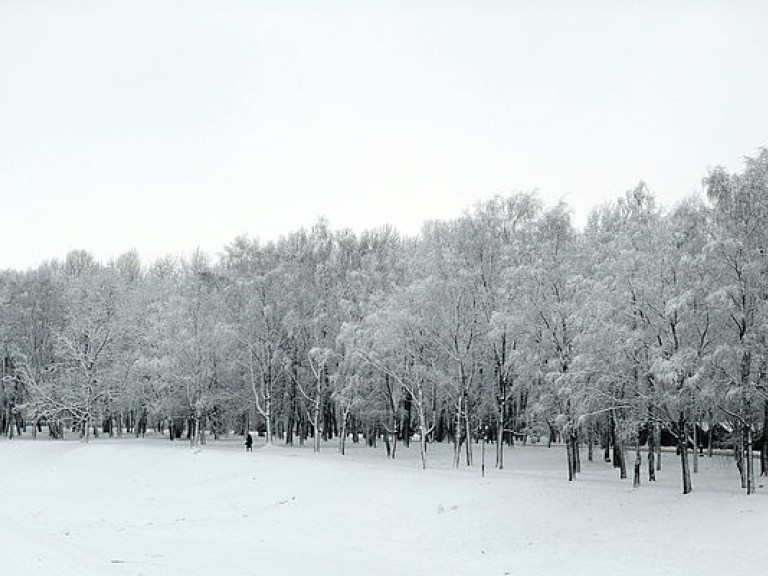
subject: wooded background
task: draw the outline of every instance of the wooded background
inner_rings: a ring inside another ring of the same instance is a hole
[[[495,441],[497,466],[503,466],[503,445],[517,441],[563,441],[567,447],[569,479],[579,472],[580,447],[601,444],[625,473],[625,447],[647,446],[652,477],[663,440],[679,444],[685,492],[691,490],[687,451],[690,446],[734,449],[746,489],[754,490],[751,450],[762,449],[762,473],[768,468],[765,442],[768,397],[768,152],[764,149],[737,174],[715,167],[704,179],[707,198],[692,197],[670,209],[662,209],[643,182],[612,203],[594,208],[583,231],[573,228],[567,204],[545,208],[534,193],[521,193],[480,203],[456,220],[427,222],[417,237],[402,237],[391,226],[359,233],[332,230],[325,220],[269,243],[238,237],[214,258],[199,252],[187,259],[167,257],[145,265],[134,250],[103,264],[82,250],[29,271],[5,271],[0,274],[0,344],[4,358],[0,394],[2,431],[7,435],[46,433],[59,438],[73,430],[85,440],[92,434],[143,434],[148,428],[198,444],[205,436],[257,430],[270,442],[313,442],[316,450],[335,437],[343,453],[345,441],[385,442],[393,458],[399,442],[419,441],[424,466],[429,442],[453,441],[455,463],[471,462],[473,440]]]

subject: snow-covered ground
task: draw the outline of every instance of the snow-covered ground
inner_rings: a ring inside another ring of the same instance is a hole
[[[740,490],[733,461],[727,457],[703,458],[690,496],[680,494],[679,465],[673,454],[665,455],[659,481],[633,489],[631,479],[622,481],[610,464],[583,462],[583,472],[575,483],[568,483],[562,447],[519,446],[506,451],[506,471],[493,470],[493,450],[487,450],[486,478],[481,478],[479,468],[452,470],[450,446],[430,446],[429,470],[419,469],[418,448],[399,448],[398,461],[387,461],[383,450],[351,445],[346,456],[339,456],[333,443],[315,455],[309,447],[263,447],[258,441],[253,453],[245,453],[241,438],[211,442],[201,450],[191,450],[187,443],[149,439],[95,440],[84,446],[79,441],[0,440],[0,537],[3,574],[214,575],[249,574],[312,575],[581,575],[729,574],[733,576],[762,573],[768,563],[768,487],[748,497]]]

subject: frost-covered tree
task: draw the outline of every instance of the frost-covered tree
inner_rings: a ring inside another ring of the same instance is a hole
[[[265,421],[267,445],[272,442],[276,413],[278,386],[282,379],[285,350],[293,314],[284,297],[286,287],[274,245],[261,246],[256,242],[240,238],[227,248],[224,264],[228,272],[228,282],[226,300],[236,336],[235,348],[240,359],[240,368],[258,412]]]
[[[766,329],[768,318],[768,265],[765,257],[768,252],[768,150],[762,149],[756,158],[748,158],[743,173],[730,174],[721,168],[715,168],[704,181],[708,196],[714,205],[716,225],[713,241],[708,245],[708,256],[721,287],[711,295],[722,315],[722,322],[728,329],[718,347],[715,359],[716,376],[725,391],[723,408],[735,421],[744,436],[740,439],[746,452],[746,467],[741,467],[744,486],[749,494],[754,491],[754,476],[752,468],[752,446],[754,430],[759,408],[768,417],[768,399]],[[766,473],[768,455],[763,448],[763,473]],[[766,422],[764,418],[764,440],[766,437]]]
[[[430,419],[431,394],[434,394],[436,360],[434,353],[436,346],[428,331],[423,309],[423,294],[418,285],[414,285],[394,295],[383,309],[371,314],[356,326],[346,325],[343,335],[349,355],[380,374],[379,383],[383,385],[390,418],[389,431],[393,437],[394,445],[390,454],[395,455],[398,407],[401,398],[409,400],[416,412],[419,447],[422,467],[426,467],[427,439],[435,424]]]
[[[532,223],[541,213],[541,204],[535,194],[522,193],[504,197],[497,197],[477,205],[473,211],[462,219],[459,234],[464,237],[465,265],[472,275],[484,326],[481,347],[481,363],[486,372],[481,377],[481,399],[495,416],[496,468],[504,468],[504,440],[512,444],[521,424],[521,412],[525,410],[527,391],[522,373],[518,347],[524,339],[523,316],[515,303],[518,287],[504,281],[507,271],[526,265],[530,242]]]
[[[654,384],[650,369],[657,343],[656,317],[660,306],[659,301],[661,273],[659,267],[660,250],[665,241],[662,216],[646,186],[641,182],[615,202],[593,210],[585,232],[584,247],[584,267],[590,291],[582,315],[586,323],[577,338],[581,350],[576,362],[581,382],[579,390],[591,432],[600,427],[608,461],[609,447],[613,447],[613,464],[621,470],[622,479],[627,475],[624,447],[628,442],[639,444],[640,435],[645,429],[649,440],[649,478],[656,477],[653,462],[657,433],[653,408]]]
[[[103,415],[106,403],[116,384],[113,370],[116,359],[115,350],[127,327],[122,314],[124,310],[119,280],[112,270],[90,265],[91,260],[85,257],[84,253],[76,252],[72,258],[68,257],[66,269],[67,275],[65,296],[67,304],[67,314],[62,329],[53,332],[57,361],[53,386],[36,388],[33,396],[38,404],[50,413],[67,414],[77,422],[83,440],[88,441],[91,429]],[[70,266],[71,261],[78,261],[78,266]]]
[[[584,291],[584,280],[577,267],[578,238],[571,224],[569,210],[563,203],[546,211],[538,221],[533,237],[533,257],[530,264],[517,271],[515,282],[522,287],[523,308],[529,314],[528,339],[532,346],[528,356],[536,363],[536,385],[532,389],[535,400],[535,415],[546,422],[551,432],[555,426],[559,427],[565,439],[569,479],[573,479],[579,468],[579,409],[574,401],[573,388],[575,376],[571,370],[576,351],[574,347],[575,339],[580,329],[579,301]]]

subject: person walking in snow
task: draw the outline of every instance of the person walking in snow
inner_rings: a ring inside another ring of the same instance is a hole
[[[253,439],[252,434],[248,433],[245,441],[246,451],[248,452],[252,451]]]

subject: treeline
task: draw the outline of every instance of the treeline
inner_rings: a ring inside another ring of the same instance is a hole
[[[322,443],[336,438],[343,453],[345,441],[383,441],[394,458],[399,442],[418,441],[425,466],[428,442],[453,441],[455,464],[471,463],[473,441],[483,437],[496,443],[496,466],[503,467],[503,444],[534,437],[565,442],[569,479],[578,474],[582,448],[601,444],[626,476],[625,451],[647,445],[649,478],[653,479],[663,438],[675,440],[680,454],[684,492],[690,491],[689,447],[719,444],[734,451],[745,489],[754,491],[753,449],[762,448],[761,473],[768,472],[768,321],[768,152],[763,150],[737,174],[716,167],[704,180],[708,199],[692,197],[669,210],[661,209],[643,182],[613,202],[594,209],[583,231],[574,229],[566,204],[545,208],[535,194],[518,194],[481,203],[456,220],[427,222],[418,238],[405,238],[389,227],[358,233],[331,230],[325,221],[268,243],[238,237],[215,260],[200,252],[187,259],[164,258],[145,266],[133,251],[105,264],[80,250],[29,271],[0,273],[2,371],[0,423],[6,435],[44,429],[56,438],[73,429],[86,440],[92,433],[141,435],[149,428],[197,443],[212,435],[258,428],[270,441]]]

